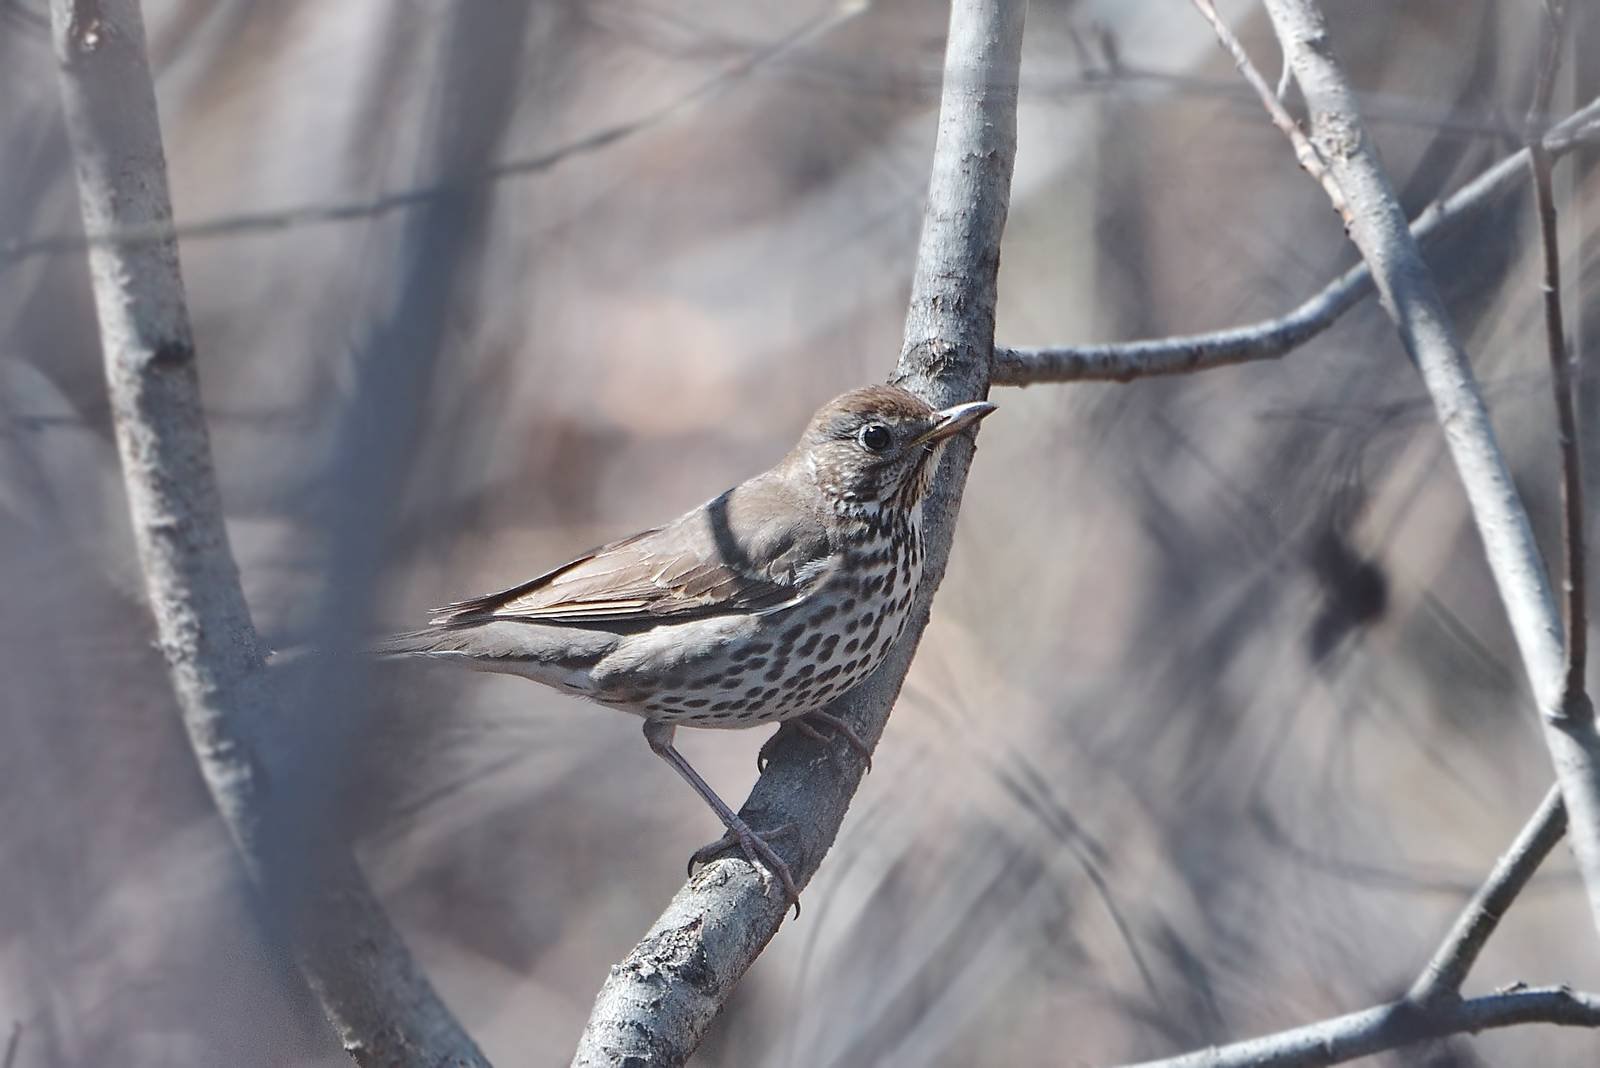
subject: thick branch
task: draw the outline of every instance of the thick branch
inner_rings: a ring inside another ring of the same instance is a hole
[[[933,171],[904,344],[895,380],[939,406],[984,397],[989,385],[1000,239],[1007,211],[1013,163],[1023,0],[955,0],[952,11]],[[637,947],[612,972],[601,991],[573,1062],[580,1065],[681,1064],[692,1053],[734,986],[776,931],[787,910],[783,894],[742,859],[722,859],[705,866],[683,887]],[[812,877],[836,835],[864,769],[861,760],[841,742],[828,754],[803,737],[782,740],[742,811],[756,829],[791,823],[793,832],[773,840],[802,887]],[[926,562],[908,632],[874,676],[829,709],[847,719],[862,738],[876,744],[905,677],[948,557],[958,505],[971,455],[971,445],[959,439],[948,450],[944,468],[925,507]]]
[[[1123,343],[1032,348],[996,348],[993,384],[1013,386],[1082,381],[1128,381],[1151,376],[1185,373],[1281,357],[1315,338],[1373,291],[1369,266],[1361,262],[1286,315],[1247,325],[1206,333]],[[1496,163],[1453,194],[1431,205],[1415,218],[1410,229],[1415,241],[1427,242],[1458,220],[1489,203],[1494,197],[1513,186],[1526,174],[1531,152],[1526,148]],[[1596,120],[1600,118],[1600,99],[1596,99],[1554,127],[1541,141],[1552,159],[1565,155],[1597,134]]]
[[[271,783],[262,766],[262,729],[280,719],[228,542],[201,405],[194,347],[174,240],[97,245],[88,252],[109,393],[139,556],[169,675],[204,778],[274,921],[291,931],[301,966],[344,1044],[360,1064],[487,1064],[416,967],[347,852],[332,847],[312,878],[306,878],[304,830],[274,820]],[[165,162],[137,0],[53,0],[51,7],[63,102],[86,231],[93,232],[168,226],[172,217]]]
[[[1310,110],[1312,139],[1343,192],[1351,211],[1350,236],[1371,268],[1381,301],[1433,400],[1447,446],[1461,478],[1531,684],[1571,823],[1571,836],[1596,926],[1600,928],[1600,740],[1593,717],[1564,716],[1561,704],[1564,677],[1560,619],[1527,517],[1499,448],[1471,368],[1378,157],[1363,128],[1348,82],[1335,58],[1321,12],[1311,0],[1266,0],[1267,9]]]
[[[1458,997],[1461,985],[1504,914],[1564,834],[1567,822],[1559,787],[1551,787],[1544,800],[1461,913],[1448,935],[1413,985],[1407,998],[1420,1005]]]
[[[1321,1068],[1432,1039],[1530,1023],[1593,1028],[1600,1025],[1600,997],[1559,987],[1512,989],[1475,999],[1450,999],[1425,1008],[1403,1000],[1264,1037],[1140,1064],[1132,1068]]]

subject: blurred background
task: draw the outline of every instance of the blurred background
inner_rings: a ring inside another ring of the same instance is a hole
[[[805,901],[740,987],[696,1062],[708,1066],[1101,1064],[1174,1052],[1357,1009],[1401,993],[1552,779],[1511,639],[1424,392],[1372,300],[1290,359],[1169,380],[996,391],[932,626],[854,809]],[[147,0],[146,10],[207,407],[234,547],[260,629],[273,646],[342,642],[419,623],[430,605],[510,585],[597,543],[673,516],[773,462],[824,399],[890,373],[897,355],[932,145],[947,8],[927,0],[877,0],[849,9],[779,3],[480,0]],[[0,0],[0,1043],[17,1031],[15,1066],[346,1064],[293,970],[270,953],[183,737],[132,558],[42,0]],[[297,760],[335,784],[320,816],[347,828],[384,900],[450,1005],[497,1063],[564,1063],[602,980],[680,885],[686,856],[720,831],[700,801],[646,749],[634,720],[510,678],[352,663],[281,726]],[[1002,344],[1123,340],[1221,327],[1285,312],[1355,260],[1336,218],[1184,0],[1034,2],[1028,17],[1016,179],[1001,275]],[[1537,0],[1328,1],[1335,37],[1408,210],[1413,213],[1515,148],[1537,61]],[[1557,471],[1531,204],[1523,191],[1497,199],[1430,250],[1547,553],[1557,550]],[[1513,981],[1600,986],[1595,938],[1564,846],[1512,911],[1467,985],[1480,993]],[[1600,327],[1593,151],[1559,166],[1569,323],[1581,343]],[[1405,1051],[1382,1063],[1590,1065],[1600,1053],[1594,1034],[1527,1028]],[[743,799],[764,732],[692,734],[684,750],[727,798]],[[1576,2],[1556,111],[1600,93],[1600,18]],[[1271,79],[1281,62],[1258,4],[1219,4]]]

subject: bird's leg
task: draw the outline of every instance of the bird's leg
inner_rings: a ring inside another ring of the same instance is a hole
[[[817,710],[784,722],[762,745],[757,756],[758,771],[764,773],[771,757],[771,751],[784,730],[792,730],[814,740],[827,744],[831,743],[835,737],[843,737],[852,750],[863,758],[868,773],[872,767],[872,752],[866,743],[852,727],[841,718],[822,710]],[[818,727],[827,728],[828,734]]]
[[[691,870],[697,861],[701,862],[730,845],[737,844],[753,867],[765,866],[782,884],[787,900],[794,908],[797,919],[799,914],[799,890],[787,865],[766,842],[751,829],[715,792],[672,745],[675,727],[670,724],[647,720],[644,725],[644,734],[651,749],[677,771],[713,810],[728,830],[728,836],[696,852],[690,859]]]

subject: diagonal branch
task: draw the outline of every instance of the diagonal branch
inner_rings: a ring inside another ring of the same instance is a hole
[[[1144,1062],[1131,1068],[1321,1068],[1432,1039],[1532,1023],[1591,1028],[1600,1027],[1600,996],[1559,987],[1512,989],[1473,999],[1452,999],[1427,1008],[1403,1000],[1275,1034],[1160,1060]]]
[[[1211,0],[1193,0],[1194,5],[1211,25],[1220,42],[1233,59],[1236,67],[1257,96],[1274,124],[1290,141],[1298,164],[1322,186],[1333,206],[1348,226],[1351,220],[1349,207],[1346,203],[1343,192],[1329,170],[1319,150],[1304,133],[1282,103],[1283,92],[1274,90],[1255,66],[1239,40],[1219,14]],[[1287,89],[1293,68],[1286,54],[1280,85]]]
[[[990,378],[1000,241],[1006,216],[1015,150],[1017,97],[1024,0],[956,0],[952,8],[936,149],[903,349],[894,379],[938,406],[985,396]],[[635,949],[610,971],[573,1061],[577,1065],[681,1064],[693,1053],[724,1001],[776,931],[787,910],[784,896],[743,860],[722,859],[703,867],[680,891]],[[757,828],[791,824],[793,831],[774,842],[801,886],[809,881],[834,840],[864,769],[861,759],[842,744],[826,759],[804,737],[781,740],[741,814]],[[907,633],[875,675],[831,707],[871,744],[878,740],[907,671],[948,558],[959,501],[973,449],[957,440],[923,509],[927,559]]]
[[[1370,268],[1361,262],[1286,315],[1242,326],[1198,334],[1112,344],[995,349],[994,384],[1010,386],[1085,381],[1131,381],[1143,377],[1194,372],[1243,363],[1280,358],[1315,338],[1373,291]],[[1488,204],[1494,197],[1516,184],[1527,171],[1531,151],[1525,148],[1496,163],[1453,194],[1428,206],[1410,225],[1413,239],[1426,243],[1456,221]],[[1540,142],[1553,160],[1561,157],[1600,134],[1600,99],[1594,100],[1552,128]]]
[[[282,719],[229,547],[201,403],[194,346],[175,240],[95,245],[88,253],[108,388],[139,556],[167,670],[201,771],[276,928],[287,930],[303,972],[348,1052],[361,1064],[488,1064],[414,963],[347,850],[326,841],[307,843],[304,829],[284,821],[265,759],[264,730]],[[51,9],[66,125],[75,161],[81,211],[89,232],[169,226],[173,213],[138,0],[52,0]],[[318,864],[308,869],[303,855],[315,848]]]
[[[1591,1026],[1600,1025],[1600,999],[1558,988],[1541,991],[1518,989],[1464,1002],[1460,995],[1461,984],[1505,913],[1565,832],[1566,818],[1559,789],[1554,786],[1460,914],[1452,928],[1406,995],[1385,1005],[1269,1035],[1148,1063],[1135,1068],[1266,1068],[1270,1066],[1318,1068],[1431,1039],[1515,1024],[1537,1022]]]
[[[1571,824],[1571,837],[1596,927],[1600,927],[1600,738],[1593,716],[1568,716],[1563,709],[1564,670],[1560,619],[1526,513],[1497,442],[1471,367],[1374,148],[1364,130],[1349,84],[1335,57],[1323,16],[1313,0],[1264,0],[1309,108],[1312,137],[1351,209],[1350,236],[1371,269],[1380,298],[1433,401],[1445,441],[1461,479],[1529,678]]]
[[[1461,913],[1453,927],[1409,991],[1408,999],[1420,1005],[1458,997],[1461,985],[1504,914],[1564,834],[1567,822],[1559,787],[1551,787],[1544,800]]]

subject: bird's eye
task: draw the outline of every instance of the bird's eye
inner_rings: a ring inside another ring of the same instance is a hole
[[[887,427],[879,423],[870,423],[861,428],[859,435],[859,439],[863,447],[873,452],[881,452],[887,449],[892,443],[892,435]]]

